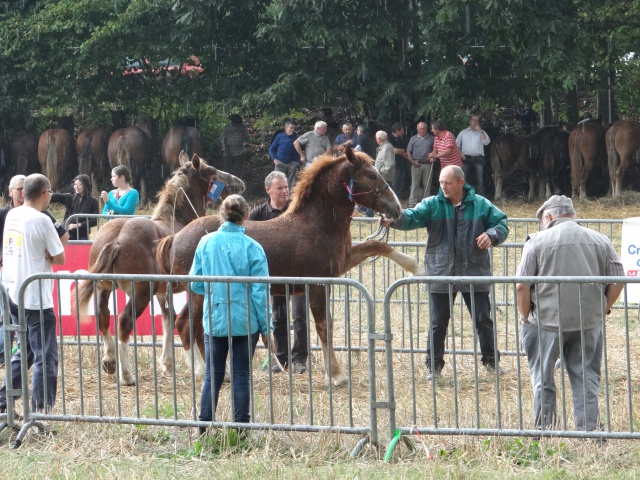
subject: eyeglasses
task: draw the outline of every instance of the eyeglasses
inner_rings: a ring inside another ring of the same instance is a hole
[[[52,191],[51,189],[48,189],[44,191],[43,194],[48,192],[49,193],[50,193],[51,195]]]

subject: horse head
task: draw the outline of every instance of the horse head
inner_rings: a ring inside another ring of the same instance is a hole
[[[192,167],[198,172],[201,177],[206,178],[209,183],[208,191],[210,192],[216,188],[220,189],[215,196],[216,200],[225,198],[231,194],[242,194],[245,190],[245,184],[240,178],[211,166],[203,159],[196,154],[193,155],[190,161],[186,153],[181,151],[179,157],[181,168],[190,162]]]
[[[352,165],[351,176],[348,187],[350,199],[361,205],[368,207],[390,218],[398,218],[402,208],[395,193],[373,165],[370,157],[363,153],[356,153],[348,146],[345,152],[348,162]]]

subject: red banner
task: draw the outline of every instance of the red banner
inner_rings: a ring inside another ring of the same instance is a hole
[[[72,306],[71,294],[76,286],[76,282],[71,280],[60,280],[60,293],[63,335],[78,335],[78,329],[81,335],[95,335],[97,330],[95,322],[93,297],[90,302],[88,311],[90,315],[85,319],[79,320],[75,313],[75,305]],[[53,268],[56,273],[87,273],[91,245],[84,244],[68,245],[65,248],[66,261],[64,265],[54,265]],[[152,331],[150,307],[148,306],[136,322],[136,334],[141,335],[150,335]],[[158,336],[162,334],[162,322],[161,311],[156,298],[154,296],[154,317],[155,332]],[[124,309],[129,297],[118,289],[114,301],[119,313]],[[178,312],[186,302],[186,293],[174,294],[174,307]],[[114,333],[113,317],[114,299],[113,293],[109,301],[109,309],[111,314],[110,327],[112,334]],[[58,314],[58,301],[57,282],[55,282],[54,293],[54,311]]]

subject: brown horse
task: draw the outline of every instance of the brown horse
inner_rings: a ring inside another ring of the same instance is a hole
[[[145,117],[140,116],[136,118],[133,126],[116,130],[109,136],[108,149],[108,156],[110,167],[113,168],[119,165],[124,165],[128,167],[132,175],[132,186],[138,190],[140,194],[142,203],[148,201],[148,185],[145,177],[152,167],[154,151],[153,138],[153,130],[150,121]]]
[[[73,135],[68,131],[64,129],[47,129],[40,135],[38,146],[38,157],[42,172],[50,181],[52,190],[59,191],[64,187],[68,186],[73,178],[77,173],[77,157]]]
[[[14,167],[13,172],[26,175],[34,173],[39,173],[41,169],[38,157],[38,136],[33,130],[18,133],[14,136],[11,142],[11,157]]]
[[[397,197],[373,166],[372,161],[367,155],[347,149],[346,154],[335,159],[327,156],[318,158],[303,171],[294,190],[292,203],[284,214],[270,221],[245,221],[246,234],[258,241],[264,249],[268,260],[270,275],[290,277],[338,277],[369,257],[380,255],[386,256],[413,273],[423,273],[414,258],[396,251],[384,242],[370,241],[357,245],[351,243],[351,220],[354,210],[353,197],[361,204],[396,219],[401,210]],[[157,258],[166,273],[188,274],[200,239],[205,233],[215,231],[221,224],[220,216],[207,216],[200,222],[194,222],[177,234],[163,239],[157,247]],[[309,290],[309,302],[323,350],[327,378],[332,377],[335,385],[344,385],[347,381],[333,352],[332,339],[328,337],[327,320],[332,321],[326,309],[326,291],[324,285],[310,285]],[[200,376],[203,372],[203,359],[202,296],[192,294],[194,335],[198,349],[193,353],[196,360],[195,371]],[[184,349],[189,349],[191,338],[189,327],[189,309],[187,304],[175,321]],[[271,289],[272,295],[286,295],[284,285],[274,285]],[[174,285],[175,290],[184,290],[186,285]],[[327,370],[331,354],[331,373]],[[297,288],[292,294],[302,292]]]
[[[607,132],[605,138],[608,155],[608,162],[611,188],[611,192],[614,198],[620,196],[622,192],[623,180],[626,172],[631,163],[632,159],[638,160],[640,153],[640,123],[634,121],[622,120],[614,123]]]
[[[151,218],[112,219],[99,230],[90,250],[89,273],[140,274],[160,274],[161,270],[155,255],[156,243],[163,237],[181,229],[190,222],[205,213],[206,194],[212,182],[218,180],[226,186],[221,196],[244,191],[244,183],[239,179],[227,173],[215,169],[197,156],[190,161],[184,152],[180,156],[181,168],[175,171],[159,195],[159,201]],[[116,283],[118,288],[135,299],[135,304],[130,300],[119,316],[119,350],[121,381],[128,385],[136,384],[131,369],[128,351],[129,336],[134,322],[143,312],[151,300],[151,285],[147,282],[131,282],[123,280]],[[81,313],[84,317],[95,286],[99,326],[106,346],[102,361],[106,372],[115,374],[115,345],[109,330],[110,316],[108,307],[112,288],[112,281],[80,281],[78,296]],[[171,367],[172,358],[170,346],[173,336],[165,300],[166,282],[153,284],[153,292],[158,299],[162,313],[164,331],[162,360],[164,368]]]
[[[188,126],[174,126],[169,130],[165,136],[162,147],[162,151],[165,163],[167,175],[179,167],[179,153],[184,150],[188,156],[194,155],[203,156],[204,152],[203,143],[199,132],[196,128]]]
[[[109,131],[102,127],[91,127],[84,130],[80,133],[76,142],[76,147],[78,158],[78,167],[79,173],[88,175],[92,180],[94,192],[99,192],[108,188],[108,183],[111,169],[108,156]]]
[[[605,129],[599,122],[591,121],[582,121],[571,132],[569,139],[569,151],[571,166],[572,197],[584,201],[587,196],[587,180],[594,167],[606,168],[606,156]]]
[[[568,152],[568,134],[555,125],[542,128],[535,133],[524,137],[517,136],[511,133],[500,135],[492,142],[491,155],[491,163],[494,175],[495,193],[495,200],[502,200],[504,182],[510,174],[518,170],[525,173],[528,178],[529,184],[528,201],[532,202],[535,198],[547,198],[552,191],[556,192],[559,188],[558,181],[564,173],[563,169],[569,165]]]

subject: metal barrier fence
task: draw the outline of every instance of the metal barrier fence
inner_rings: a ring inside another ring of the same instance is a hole
[[[348,380],[346,388],[337,388],[326,382],[321,354],[315,349],[311,352],[308,372],[304,376],[289,373],[274,375],[269,368],[264,372],[257,367],[266,356],[266,349],[257,350],[252,369],[252,424],[238,424],[231,421],[229,392],[222,392],[214,421],[210,423],[199,422],[196,412],[200,397],[199,383],[194,372],[171,345],[174,361],[167,373],[157,366],[159,362],[155,330],[152,335],[153,349],[139,348],[135,325],[131,339],[134,373],[137,380],[134,386],[120,385],[121,376],[103,374],[100,357],[101,343],[97,325],[93,336],[64,337],[59,322],[57,342],[59,349],[58,393],[55,405],[50,411],[30,411],[30,390],[26,381],[20,389],[7,389],[7,420],[0,429],[11,426],[16,410],[12,402],[22,396],[24,422],[13,446],[20,446],[30,426],[42,427],[41,421],[112,423],[184,427],[209,426],[311,432],[331,431],[363,436],[356,448],[360,448],[368,441],[377,444],[375,348],[376,341],[386,339],[376,336],[371,296],[361,285],[349,279],[319,278],[278,278],[277,284],[323,285],[327,294],[331,287],[340,288],[346,301],[340,307],[335,301],[330,306],[332,313],[345,319],[328,326],[329,334],[342,347],[337,355]],[[105,282],[114,282],[125,279],[140,282],[165,282],[212,281],[249,284],[275,282],[273,277],[214,277],[51,274],[30,276],[21,287],[21,299],[27,285],[52,277],[57,284],[58,306],[61,299],[61,281],[73,281],[72,289],[77,289],[77,282],[84,279]],[[364,356],[351,350],[350,318],[364,316],[368,329],[368,353]],[[26,342],[25,309],[20,309],[18,325],[12,325],[7,331],[19,331],[21,346]],[[109,299],[112,311],[119,312],[124,309],[113,294]],[[349,299],[357,295],[362,301],[356,313]],[[27,378],[28,361],[22,357],[22,378]],[[115,316],[112,312],[111,321],[115,338],[119,338]],[[116,363],[120,363],[121,352],[116,348]],[[309,313],[309,288],[305,286]],[[309,327],[311,322],[307,322],[307,338],[311,337]],[[52,386],[44,384],[45,395]],[[62,318],[59,307],[55,317]],[[13,385],[7,375],[6,384]],[[77,315],[78,331],[81,320]]]
[[[241,425],[231,422],[229,391],[222,392],[215,422],[202,424],[196,414],[201,390],[195,374],[174,344],[170,346],[175,360],[166,373],[159,366],[157,332],[151,333],[153,348],[141,348],[135,326],[131,340],[136,386],[120,385],[119,376],[102,373],[101,343],[96,325],[94,336],[58,334],[59,362],[58,398],[53,410],[40,412],[30,412],[30,392],[26,381],[20,390],[7,389],[7,413],[0,416],[0,429],[15,428],[16,401],[21,395],[24,423],[14,445],[19,446],[31,426],[41,427],[41,421],[112,423],[183,427],[210,426],[305,432],[333,431],[363,436],[353,453],[368,441],[378,444],[380,429],[407,434],[418,431],[423,434],[549,436],[603,438],[637,438],[633,399],[638,388],[637,360],[640,356],[639,322],[634,316],[623,291],[622,304],[604,323],[603,378],[600,401],[604,430],[593,432],[579,432],[572,430],[571,395],[562,369],[556,375],[560,386],[558,400],[561,428],[541,431],[534,427],[528,366],[520,345],[520,327],[515,306],[515,282],[640,283],[640,279],[595,277],[541,277],[518,279],[511,277],[440,277],[436,279],[420,277],[399,279],[385,290],[382,315],[376,315],[372,296],[360,283],[349,279],[312,279],[278,278],[277,283],[308,285],[323,284],[343,299],[326,303],[336,321],[332,324],[335,351],[349,381],[344,389],[326,383],[321,353],[307,322],[307,335],[311,342],[309,369],[306,375],[274,374],[256,367],[267,360],[266,349],[257,350],[252,369],[252,424]],[[491,285],[492,314],[504,375],[490,375],[481,370],[475,329],[465,307],[454,305],[445,354],[447,365],[439,382],[426,382],[424,361],[429,325],[428,285],[447,282]],[[55,274],[31,276],[25,284],[52,277],[57,283],[59,301],[61,281],[88,279],[113,282],[119,279],[153,282],[204,280],[194,277]],[[5,345],[16,330],[23,345],[26,339],[24,310],[20,308],[19,325],[5,325]],[[244,278],[222,277],[214,279],[229,283],[274,282],[274,278]],[[112,295],[112,310],[118,312],[124,308]],[[4,289],[0,291],[4,315],[8,315]],[[27,379],[27,361],[23,359],[22,376]],[[495,300],[502,295],[509,309]],[[5,382],[13,385],[7,368]]]
[[[384,306],[384,335],[393,337],[393,353],[386,356],[388,380],[387,402],[390,406],[390,436],[415,433],[445,435],[502,435],[539,437],[543,436],[556,437],[639,439],[634,401],[640,380],[637,361],[640,354],[639,322],[626,300],[626,285],[640,281],[624,277],[529,277],[525,278],[503,277],[484,278],[472,277],[441,277],[437,278],[403,278],[390,286],[385,295]],[[543,430],[536,428],[533,410],[533,398],[528,364],[520,340],[521,335],[519,317],[515,307],[508,311],[499,307],[495,301],[496,294],[504,287],[510,304],[514,303],[516,282],[532,283],[560,283],[591,284],[625,283],[621,299],[622,307],[606,317],[601,313],[604,343],[599,403],[602,429],[598,431],[575,431],[572,411],[572,395],[564,366],[555,373],[558,390],[558,428]],[[500,366],[505,370],[503,375],[485,373],[481,363],[476,331],[470,318],[462,323],[462,310],[454,306],[447,337],[445,356],[446,365],[437,381],[426,381],[425,354],[429,331],[427,307],[412,303],[407,310],[394,300],[401,296],[410,297],[416,284],[429,289],[432,283],[468,283],[474,286],[491,285],[492,314],[497,346],[506,346],[512,350],[501,350]]]

